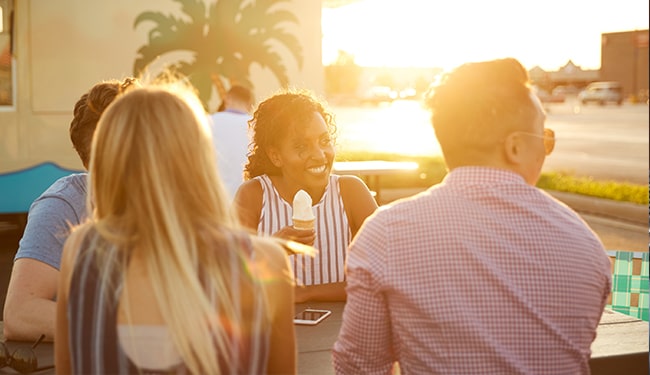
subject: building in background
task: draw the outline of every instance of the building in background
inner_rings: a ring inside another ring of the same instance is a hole
[[[623,97],[633,102],[639,101],[644,102],[648,99],[649,77],[649,30],[640,30],[606,33],[601,34],[601,66],[599,70],[584,70],[569,60],[567,64],[555,71],[546,71],[537,66],[528,71],[534,85],[550,93],[558,87],[564,87],[570,90],[582,89],[590,83],[598,81],[612,81],[619,82],[622,86]]]
[[[639,30],[607,33],[603,33],[601,37],[601,64],[599,81],[616,81],[622,84],[624,97],[628,98],[633,101],[644,101],[648,99],[649,77],[649,52],[648,48],[649,40],[649,30]]]
[[[576,93],[581,89],[586,87],[589,83],[600,80],[600,75],[599,70],[583,70],[580,66],[576,65],[570,60],[564,66],[555,71],[544,71],[541,67],[537,66],[533,68],[528,72],[531,80],[534,85],[550,93],[560,87],[564,87],[570,93]]]
[[[292,0],[281,2],[266,1],[204,0],[79,1],[75,0],[41,1],[0,0],[0,214],[21,214],[27,211],[31,202],[57,178],[83,168],[70,143],[68,129],[74,105],[81,94],[99,81],[134,76],[154,77],[169,70],[183,74],[194,86],[208,112],[216,110],[225,92],[234,82],[254,88],[256,98],[263,98],[286,86],[304,87],[322,95],[324,83],[321,41],[321,1]]]

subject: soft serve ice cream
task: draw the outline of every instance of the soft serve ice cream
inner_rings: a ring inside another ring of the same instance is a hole
[[[314,228],[315,217],[313,213],[312,204],[312,200],[309,194],[303,190],[299,190],[295,195],[293,199],[293,227],[297,229],[309,230]]]

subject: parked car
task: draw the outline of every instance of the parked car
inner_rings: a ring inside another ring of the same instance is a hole
[[[394,90],[387,86],[373,86],[367,90],[361,98],[361,102],[364,103],[379,104],[383,102],[392,102],[398,98],[398,93]]]
[[[617,105],[621,105],[623,101],[622,85],[619,82],[609,81],[607,82],[595,82],[590,84],[582,91],[578,94],[578,100],[583,104],[587,104],[590,102],[594,102],[600,105],[604,105],[607,103],[616,103]]]

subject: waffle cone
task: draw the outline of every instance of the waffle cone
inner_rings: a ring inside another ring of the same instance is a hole
[[[314,229],[314,225],[315,219],[309,220],[299,220],[293,219],[293,226],[295,229],[306,230]]]

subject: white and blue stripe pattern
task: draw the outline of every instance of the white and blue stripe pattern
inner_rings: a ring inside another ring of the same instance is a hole
[[[315,217],[315,226],[316,236],[314,247],[319,250],[315,257],[300,255],[291,255],[290,260],[296,280],[299,285],[317,285],[330,283],[341,282],[345,280],[344,268],[347,249],[351,239],[351,232],[348,219],[339,189],[338,175],[330,175],[328,184],[321,200],[313,206]],[[271,235],[279,231],[283,227],[292,225],[292,204],[284,200],[277,191],[268,176],[264,175],[254,178],[260,182],[263,192],[263,200],[258,227],[258,235]]]

